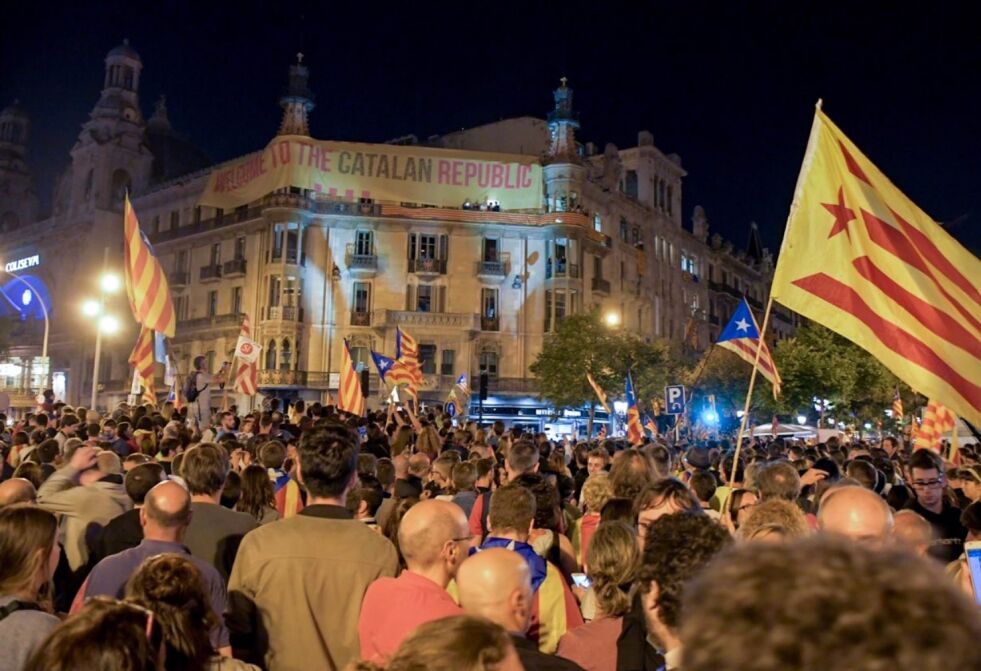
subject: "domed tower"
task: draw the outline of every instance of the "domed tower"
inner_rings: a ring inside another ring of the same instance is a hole
[[[278,135],[294,135],[309,136],[308,114],[314,107],[314,96],[308,87],[309,69],[302,64],[303,54],[297,53],[297,62],[289,67],[289,77],[288,84],[280,100],[280,105],[283,109],[283,116]]]
[[[148,185],[153,158],[146,143],[146,125],[140,110],[139,95],[139,83],[143,65],[139,55],[125,39],[122,44],[109,51],[105,59],[104,87],[72,150],[71,187],[70,208],[75,211],[94,209],[116,210],[120,208],[123,196],[127,191],[140,192]]]
[[[30,129],[30,121],[26,111],[16,99],[11,105],[0,111],[0,234],[11,231],[35,220],[37,215],[38,200],[34,187],[33,175],[25,160]]]
[[[573,90],[567,86],[567,80],[564,76],[560,81],[562,85],[553,92],[555,108],[548,116],[548,124],[550,136],[550,145],[543,170],[546,189],[547,204],[550,211],[573,211],[579,207],[586,170],[582,163],[575,137],[575,132],[579,127],[578,115],[573,109]]]

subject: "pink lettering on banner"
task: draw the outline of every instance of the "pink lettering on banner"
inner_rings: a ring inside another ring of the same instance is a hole
[[[452,184],[456,186],[460,186],[464,184],[462,184],[463,161],[453,160],[453,175]]]
[[[479,168],[475,162],[467,161],[465,169],[465,185],[469,187],[473,178],[477,177]]]
[[[491,184],[492,188],[497,189],[501,188],[504,181],[504,166],[498,163],[492,164],[492,177]]]
[[[442,184],[447,184],[450,180],[450,162],[446,160],[440,159],[437,166],[437,183]]]
[[[354,198],[354,193],[353,189],[346,189],[345,192],[344,198],[348,200],[353,200]]]
[[[369,199],[371,198],[370,191],[364,190],[361,193],[361,198],[364,199]]]
[[[532,188],[531,171],[531,167],[526,165],[521,165],[519,168],[519,183],[521,188]]]
[[[331,198],[336,197],[337,193],[337,188],[335,187],[331,187],[328,189],[328,193]]]

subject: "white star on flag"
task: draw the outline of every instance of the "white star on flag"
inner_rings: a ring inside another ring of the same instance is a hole
[[[735,323],[738,331],[748,331],[750,325],[745,319],[741,319]]]

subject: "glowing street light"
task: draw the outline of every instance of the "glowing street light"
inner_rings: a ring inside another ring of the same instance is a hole
[[[119,331],[120,325],[119,321],[114,315],[105,315],[100,318],[98,326],[101,334],[111,335]]]
[[[805,424],[807,419],[805,415],[799,415],[798,414],[797,419],[798,424],[803,425]]]
[[[111,294],[117,292],[121,286],[121,281],[118,275],[107,273],[101,277],[100,284],[103,292]]]
[[[83,315],[90,317],[95,317],[100,313],[102,308],[100,302],[92,299],[90,299],[83,302],[81,308]]]
[[[605,314],[604,318],[604,322],[608,327],[613,328],[618,327],[621,323],[621,317],[618,311],[612,310]]]

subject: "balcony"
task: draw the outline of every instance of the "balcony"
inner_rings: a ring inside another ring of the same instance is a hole
[[[168,284],[173,288],[186,287],[189,283],[189,273],[185,271],[173,271],[168,274]]]
[[[446,259],[423,259],[409,259],[409,272],[421,275],[441,275],[446,273]]]
[[[591,283],[592,292],[609,295],[611,291],[611,285],[610,281],[600,277],[593,277]]]
[[[225,277],[238,277],[246,275],[246,260],[243,258],[228,261],[223,264],[221,275]]]
[[[307,371],[292,370],[262,369],[257,372],[257,382],[259,387],[303,387],[307,385]]]
[[[474,313],[454,313],[399,311],[382,309],[375,311],[372,315],[372,324],[376,327],[393,327],[397,326],[416,327],[439,327],[457,330],[474,331],[480,330],[479,315]]]
[[[200,268],[200,280],[202,283],[219,281],[222,277],[222,267],[218,264],[210,264]]]
[[[500,260],[485,260],[476,262],[476,275],[483,281],[489,283],[495,282],[499,283],[503,281],[510,272],[510,261],[509,256],[502,256]]]
[[[302,309],[294,306],[273,306],[265,309],[265,319],[270,320],[293,321],[303,321],[303,313]]]
[[[483,331],[496,332],[500,330],[500,321],[499,317],[489,317],[481,316],[481,330]]]
[[[296,249],[284,251],[280,248],[271,250],[268,255],[268,262],[272,264],[278,264],[285,263],[289,265],[296,265],[305,266],[305,254],[298,255]]]
[[[724,293],[740,299],[742,298],[742,293],[737,290],[733,287],[727,284],[713,281],[709,281],[709,290],[720,293]]]
[[[554,260],[549,258],[546,263],[546,279],[559,278],[568,278],[579,279],[579,265],[570,263],[565,259]]]
[[[367,312],[351,311],[350,318],[350,322],[351,326],[371,326],[371,313]]]
[[[709,320],[710,324],[718,326],[720,322],[719,316],[712,314],[710,315],[709,316]]]
[[[374,253],[368,254],[360,253],[356,253],[351,245],[349,245],[345,256],[345,264],[351,277],[372,277],[377,273],[378,259]]]
[[[240,328],[242,320],[242,315],[233,313],[182,320],[177,321],[177,332],[178,336],[192,332],[205,330],[212,331],[231,331]]]

